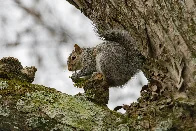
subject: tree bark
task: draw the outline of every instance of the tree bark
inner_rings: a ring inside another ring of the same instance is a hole
[[[98,33],[100,34],[109,29],[120,29],[128,31],[137,42],[136,46],[146,59],[143,70],[142,70],[149,81],[148,85],[144,86],[141,92],[141,96],[138,100],[137,104],[132,104],[127,110],[128,114],[132,116],[142,114],[143,120],[141,121],[148,124],[141,124],[139,129],[153,129],[151,130],[160,129],[161,125],[165,125],[162,123],[167,123],[168,126],[167,129],[176,129],[181,130],[194,129],[196,128],[194,124],[195,115],[191,115],[195,110],[196,73],[196,1],[194,0],[132,0],[66,0],[82,11],[85,16],[92,20]],[[150,112],[156,112],[156,119]],[[130,127],[136,128],[138,126],[130,124]],[[168,112],[168,109],[172,109],[174,111]],[[186,122],[181,121],[182,117]],[[187,115],[180,115],[180,113],[185,114]],[[150,109],[154,107],[154,111]],[[187,126],[183,125],[187,123]],[[137,108],[133,107],[136,105]]]
[[[106,30],[116,28],[129,31],[133,38],[137,41],[137,45],[141,53],[145,56],[147,60],[145,64],[147,65],[143,71],[149,80],[155,80],[159,82],[163,88],[168,88],[172,90],[177,88],[178,90],[187,91],[194,86],[195,82],[196,64],[195,65],[196,45],[196,10],[195,12],[196,5],[196,1],[192,0],[186,0],[182,1],[174,0],[144,0],[120,0],[122,1],[114,0],[66,0],[79,9],[83,12],[85,16],[92,20],[96,27],[99,33]]]
[[[196,18],[196,0],[186,0],[182,1],[178,0],[145,0],[93,0],[67,0],[77,8],[81,10],[88,18],[92,20],[96,27],[95,27],[99,33],[109,29],[117,29],[127,30],[137,42],[136,46],[146,59],[144,66],[143,71],[149,81],[148,85],[144,86],[141,92],[141,96],[137,103],[133,103],[129,106],[123,106],[126,111],[125,115],[110,111],[106,107],[97,105],[87,100],[83,95],[71,96],[58,92],[53,89],[28,83],[32,81],[33,77],[30,68],[22,68],[16,60],[12,61],[0,61],[0,77],[4,79],[0,79],[0,100],[1,104],[0,109],[0,129],[3,130],[196,130],[196,103],[195,99],[196,83]],[[19,65],[13,68],[12,65]]]

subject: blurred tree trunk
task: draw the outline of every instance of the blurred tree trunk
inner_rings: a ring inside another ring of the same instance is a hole
[[[143,71],[150,83],[143,87],[138,103],[133,103],[129,106],[122,106],[127,111],[125,115],[118,114],[110,111],[107,108],[96,105],[88,101],[82,96],[70,96],[45,87],[31,84],[25,82],[21,84],[20,79],[22,77],[16,76],[19,81],[6,78],[0,80],[0,100],[1,104],[0,109],[0,129],[3,130],[98,130],[187,130],[196,130],[196,100],[195,96],[196,88],[196,13],[196,1],[192,0],[167,0],[169,1],[148,0],[144,1],[140,0],[80,0],[67,0],[77,8],[81,10],[87,17],[93,21],[99,33],[108,29],[116,28],[129,31],[130,33],[137,42],[137,46],[146,59]],[[11,71],[9,70],[4,70],[4,64],[0,63],[0,74],[4,71]],[[24,75],[24,71],[20,74]]]

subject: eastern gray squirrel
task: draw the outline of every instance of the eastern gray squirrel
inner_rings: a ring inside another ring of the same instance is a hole
[[[105,38],[105,42],[104,42],[100,44],[95,47],[89,48],[83,48],[79,47],[76,43],[74,46],[75,48],[70,55],[67,62],[69,71],[75,71],[72,75],[71,77],[73,81],[76,81],[78,78],[88,76],[92,76],[94,72],[95,73],[102,73],[108,85],[113,87],[120,86],[124,85],[129,80],[137,73],[142,66],[142,57],[134,45],[135,43],[134,41],[127,31],[117,30],[108,30],[101,35],[101,37]],[[81,70],[78,72],[76,72],[77,70]]]

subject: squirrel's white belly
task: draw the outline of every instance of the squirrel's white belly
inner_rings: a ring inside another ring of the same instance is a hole
[[[101,69],[101,62],[100,62],[102,55],[101,53],[100,53],[96,55],[96,68],[97,72],[103,73]]]

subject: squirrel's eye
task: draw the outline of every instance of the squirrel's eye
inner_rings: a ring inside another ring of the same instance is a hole
[[[76,57],[77,56],[72,56],[72,60],[74,60]]]

